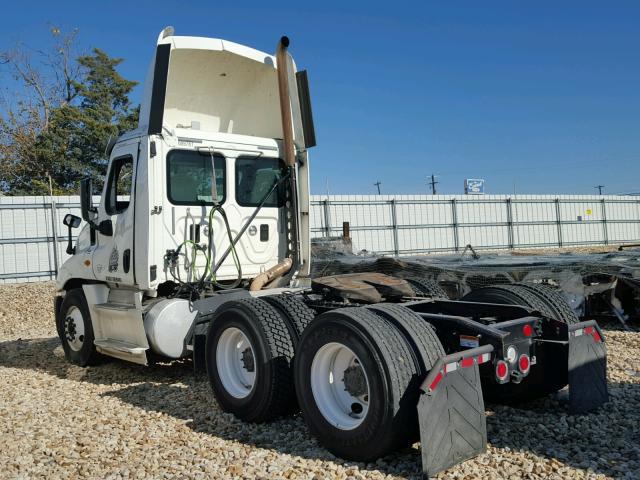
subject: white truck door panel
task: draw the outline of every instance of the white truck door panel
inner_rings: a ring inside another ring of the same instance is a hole
[[[109,236],[96,231],[96,243],[93,253],[93,268],[96,279],[116,283],[131,285],[135,284],[134,275],[133,242],[134,238],[135,168],[138,156],[138,140],[115,146],[113,151],[96,219],[98,223],[111,219],[113,235]]]

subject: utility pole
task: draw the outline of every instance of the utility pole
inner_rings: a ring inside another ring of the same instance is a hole
[[[378,181],[374,183],[374,186],[376,186],[378,191],[378,195],[382,194],[381,193],[381,191],[380,187],[381,183],[378,179]]]
[[[599,193],[599,195],[602,195],[602,190],[604,187],[604,185],[598,185],[594,187],[594,188],[598,189]]]
[[[436,184],[441,183],[437,181],[435,181],[435,176],[433,173],[430,177],[431,181],[427,183],[431,186],[432,194],[435,195],[436,195]],[[427,178],[429,178],[428,176]]]

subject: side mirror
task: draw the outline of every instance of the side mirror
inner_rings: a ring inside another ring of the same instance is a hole
[[[82,218],[90,224],[91,228],[96,230],[106,236],[113,236],[113,225],[110,219],[104,220],[98,224],[93,220],[93,215],[97,210],[92,203],[92,194],[93,196],[92,181],[89,177],[81,180],[80,185],[80,194]]]
[[[72,214],[66,214],[63,220],[63,224],[70,228],[70,229],[77,228],[80,226],[81,222],[81,218],[76,216]]]
[[[80,226],[81,222],[81,218],[76,216],[72,214],[68,214],[64,216],[63,222],[68,228],[68,242],[66,250],[67,254],[71,255],[75,254],[75,247],[73,247],[72,233],[72,229]]]
[[[82,219],[88,222],[92,220],[90,213],[93,213],[97,210],[93,207],[92,198],[93,192],[92,185],[92,181],[89,177],[81,180],[80,185],[80,195],[81,211]]]

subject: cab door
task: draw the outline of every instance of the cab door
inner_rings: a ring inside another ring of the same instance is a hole
[[[94,276],[99,280],[126,285],[135,285],[135,277],[133,253],[134,237],[134,219],[136,166],[138,158],[139,139],[116,145],[112,152],[111,159],[98,211],[97,223],[107,220],[111,220],[112,228],[112,235],[106,235],[96,231],[96,245],[93,257]]]

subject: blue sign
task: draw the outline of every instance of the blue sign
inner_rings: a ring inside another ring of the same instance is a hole
[[[465,194],[474,195],[484,195],[484,179],[465,179],[464,184],[464,188]]]

